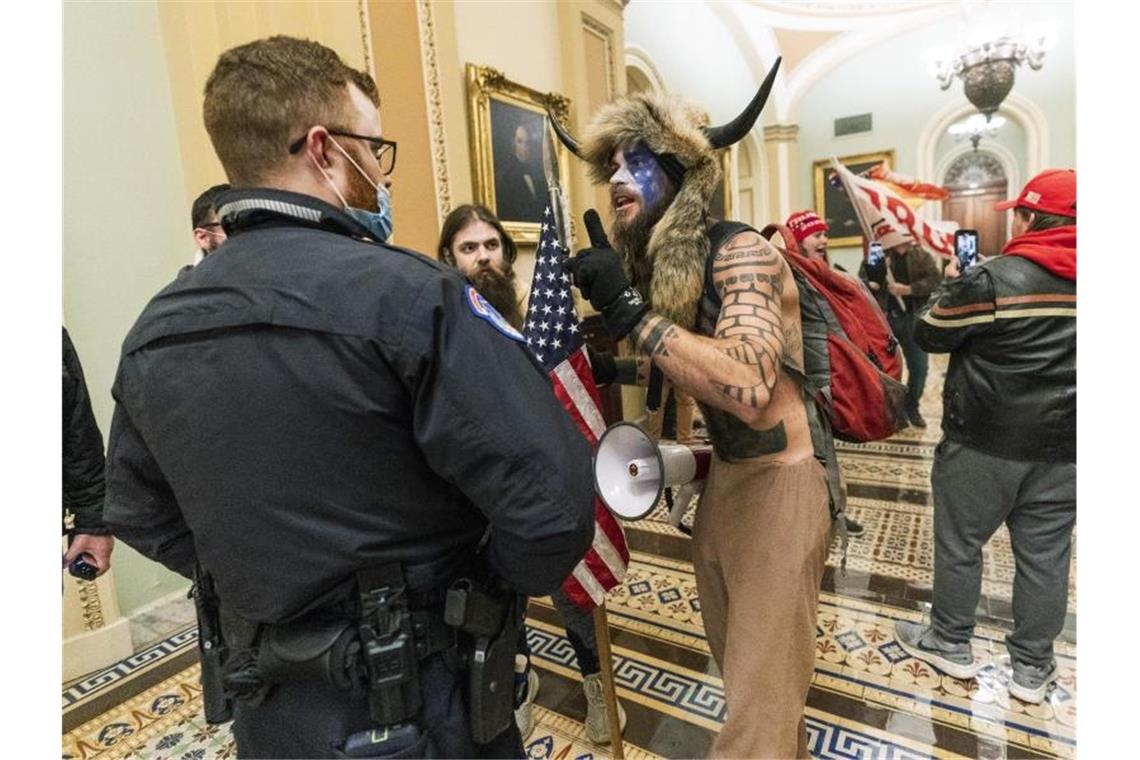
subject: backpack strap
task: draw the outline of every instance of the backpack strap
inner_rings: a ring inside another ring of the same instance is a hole
[[[766,239],[770,239],[775,232],[780,232],[786,251],[797,254],[802,255],[802,251],[792,232],[787,226],[776,223],[771,223],[764,228],[759,234]]]
[[[841,557],[840,570],[845,574],[849,538],[846,525],[846,490],[843,486],[840,469],[837,458],[833,432],[829,415],[821,412],[824,410],[812,381],[795,367],[785,362],[782,367],[802,388],[807,397],[816,401],[810,404],[805,398],[805,409],[815,458],[825,469],[830,505],[831,518],[836,521],[841,540]]]

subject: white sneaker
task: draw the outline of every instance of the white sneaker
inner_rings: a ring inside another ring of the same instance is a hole
[[[540,679],[532,666],[527,672],[527,692],[523,702],[515,711],[515,718],[521,738],[524,742],[533,731],[535,726],[535,721],[533,713],[533,703],[539,691]]]
[[[1008,687],[1010,695],[1026,703],[1039,704],[1043,701],[1050,686],[1057,678],[1058,672],[1056,661],[1054,659],[1048,666],[1036,667],[1015,662],[1012,663],[1012,675]]]
[[[611,740],[609,732],[608,715],[606,708],[601,673],[585,676],[583,682],[583,688],[587,701],[587,712],[585,726],[587,735],[591,742],[598,744],[609,744]],[[624,732],[627,718],[623,707],[617,702],[620,731]]]

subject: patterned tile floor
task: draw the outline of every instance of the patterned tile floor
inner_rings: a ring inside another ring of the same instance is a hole
[[[867,526],[864,536],[850,541],[846,573],[840,572],[838,546],[829,560],[818,616],[815,672],[806,711],[811,754],[820,758],[1073,757],[1076,751],[1076,674],[1075,613],[1056,646],[1061,678],[1041,706],[1027,705],[1009,696],[1003,639],[1010,626],[1009,596],[1013,565],[1007,534],[999,533],[986,549],[983,594],[974,648],[989,664],[977,678],[965,681],[943,676],[903,653],[893,636],[895,620],[921,620],[928,609],[932,566],[932,539],[929,468],[939,434],[937,390],[931,387],[923,404],[930,426],[924,431],[910,429],[887,441],[862,446],[842,445],[841,460],[849,489],[852,515]],[[628,525],[633,561],[624,583],[609,596],[615,680],[629,719],[625,733],[625,755],[631,758],[706,756],[726,711],[722,681],[708,654],[686,536],[665,523],[663,505],[649,519]],[[132,757],[159,760],[200,760],[235,756],[228,727],[207,727],[202,716],[194,630],[178,634],[107,670],[71,684],[63,692],[63,757],[79,759]],[[537,727],[526,743],[529,758],[561,760],[610,756],[608,749],[590,744],[581,727],[586,707],[573,652],[549,598],[531,600],[527,635],[542,681],[536,707]],[[940,386],[941,366],[932,365],[931,386]]]

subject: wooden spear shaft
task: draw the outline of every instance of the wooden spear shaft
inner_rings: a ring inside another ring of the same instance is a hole
[[[604,700],[606,705],[608,722],[612,751],[612,757],[616,760],[624,760],[623,741],[617,704],[607,613],[604,602],[594,608],[593,614]]]

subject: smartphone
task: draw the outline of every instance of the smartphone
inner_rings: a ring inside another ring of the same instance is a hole
[[[977,263],[979,251],[979,242],[978,231],[971,229],[960,229],[955,232],[955,254],[957,258],[959,271],[964,271]]]
[[[866,267],[867,279],[876,283],[881,286],[885,286],[886,278],[886,267],[885,256],[882,244],[876,241],[868,244]]]
[[[83,557],[87,555],[82,555],[68,566],[68,571],[72,576],[83,580],[90,581],[94,580],[98,574],[98,570],[95,566],[88,563]]]
[[[872,267],[877,268],[884,258],[884,253],[882,244],[879,242],[871,242],[868,247],[868,253],[867,264],[870,269]]]

